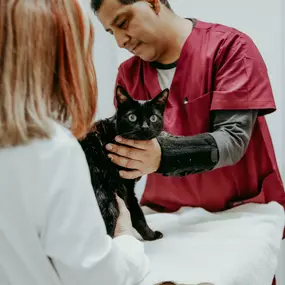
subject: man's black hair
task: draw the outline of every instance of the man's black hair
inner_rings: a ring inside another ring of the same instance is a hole
[[[92,8],[95,12],[99,10],[101,6],[104,1],[105,0],[92,0],[91,3]],[[125,5],[132,4],[138,1],[139,0],[119,0],[121,3]],[[160,0],[162,4],[164,4],[167,8],[171,9],[170,5],[168,1],[169,0]]]

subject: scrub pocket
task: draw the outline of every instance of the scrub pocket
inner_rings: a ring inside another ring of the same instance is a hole
[[[211,111],[212,92],[205,94],[197,98],[192,101],[185,101],[184,105],[187,116],[188,117],[187,122],[190,126],[189,127],[191,131],[191,135],[194,135],[200,133],[209,132],[211,127],[211,116],[210,109]]]

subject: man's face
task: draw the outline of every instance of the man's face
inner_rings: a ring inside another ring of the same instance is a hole
[[[165,51],[165,47],[163,34],[164,32],[158,16],[146,1],[139,1],[132,4],[126,5],[120,3],[119,0],[104,0],[104,1],[97,14],[98,18],[106,30],[107,31],[114,35],[115,38],[119,47],[124,48],[145,61],[157,61]]]

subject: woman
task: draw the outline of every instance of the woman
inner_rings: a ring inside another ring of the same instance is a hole
[[[94,118],[97,97],[96,80],[92,59],[93,28],[88,18],[76,0],[0,0],[0,179],[0,284],[35,285],[76,284],[85,285],[89,284],[120,285],[136,284],[148,273],[148,260],[145,255],[143,245],[133,237],[129,214],[123,202],[119,200],[121,212],[116,231],[116,236],[113,240],[106,235],[106,230],[91,185],[88,166],[77,139],[85,136]],[[62,126],[69,126],[70,131]]]

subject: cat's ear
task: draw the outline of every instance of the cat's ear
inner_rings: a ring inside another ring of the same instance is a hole
[[[152,100],[153,102],[153,103],[164,106],[166,105],[169,95],[169,93],[170,93],[168,88],[165,89],[160,93]]]
[[[119,105],[125,103],[127,101],[133,101],[133,100],[128,93],[122,86],[118,85],[116,88],[116,98],[117,102]]]

